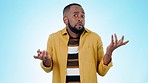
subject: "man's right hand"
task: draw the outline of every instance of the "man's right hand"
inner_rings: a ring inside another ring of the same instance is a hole
[[[43,61],[43,65],[47,67],[48,67],[52,66],[50,65],[51,61],[51,56],[47,54],[49,53],[45,51],[46,50],[40,51],[40,49],[38,49],[37,52],[37,56],[34,56],[35,59],[39,59]]]

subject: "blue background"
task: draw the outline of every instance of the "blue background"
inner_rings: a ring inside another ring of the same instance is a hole
[[[107,76],[102,77],[98,75],[98,79],[99,83],[147,83],[148,81],[145,77],[148,77],[148,60],[147,62],[148,56],[148,0],[0,0],[0,67],[0,83],[52,83],[52,73],[46,73],[41,69],[40,64],[40,60],[35,60],[32,56],[36,54],[37,49],[45,50],[47,41],[48,35],[61,29],[65,27],[65,24],[63,23],[62,14],[63,8],[68,4],[74,2],[80,3],[83,7],[85,11],[86,15],[86,27],[91,30],[97,33],[101,36],[103,43],[104,47],[104,51],[106,51],[106,48],[109,44],[111,40],[111,35],[116,33],[119,39],[123,35],[125,36],[125,40],[131,41],[125,46],[121,47],[114,51],[113,56],[113,66],[106,75]]]

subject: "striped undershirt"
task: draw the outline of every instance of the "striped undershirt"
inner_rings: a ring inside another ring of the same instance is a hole
[[[70,38],[68,44],[68,52],[67,67],[67,72],[66,79],[66,83],[80,83],[80,76],[79,67],[78,52],[79,43],[79,39],[76,39]]]

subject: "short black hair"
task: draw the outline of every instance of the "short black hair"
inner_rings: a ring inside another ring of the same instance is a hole
[[[72,3],[66,6],[65,7],[63,10],[63,17],[65,13],[65,12],[70,9],[71,6],[76,5],[82,7],[80,4],[76,3]]]

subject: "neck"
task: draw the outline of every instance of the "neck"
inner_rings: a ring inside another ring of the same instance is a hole
[[[79,36],[82,34],[77,34],[73,32],[68,28],[67,27],[68,34],[69,32],[70,37],[75,38],[81,37]]]

